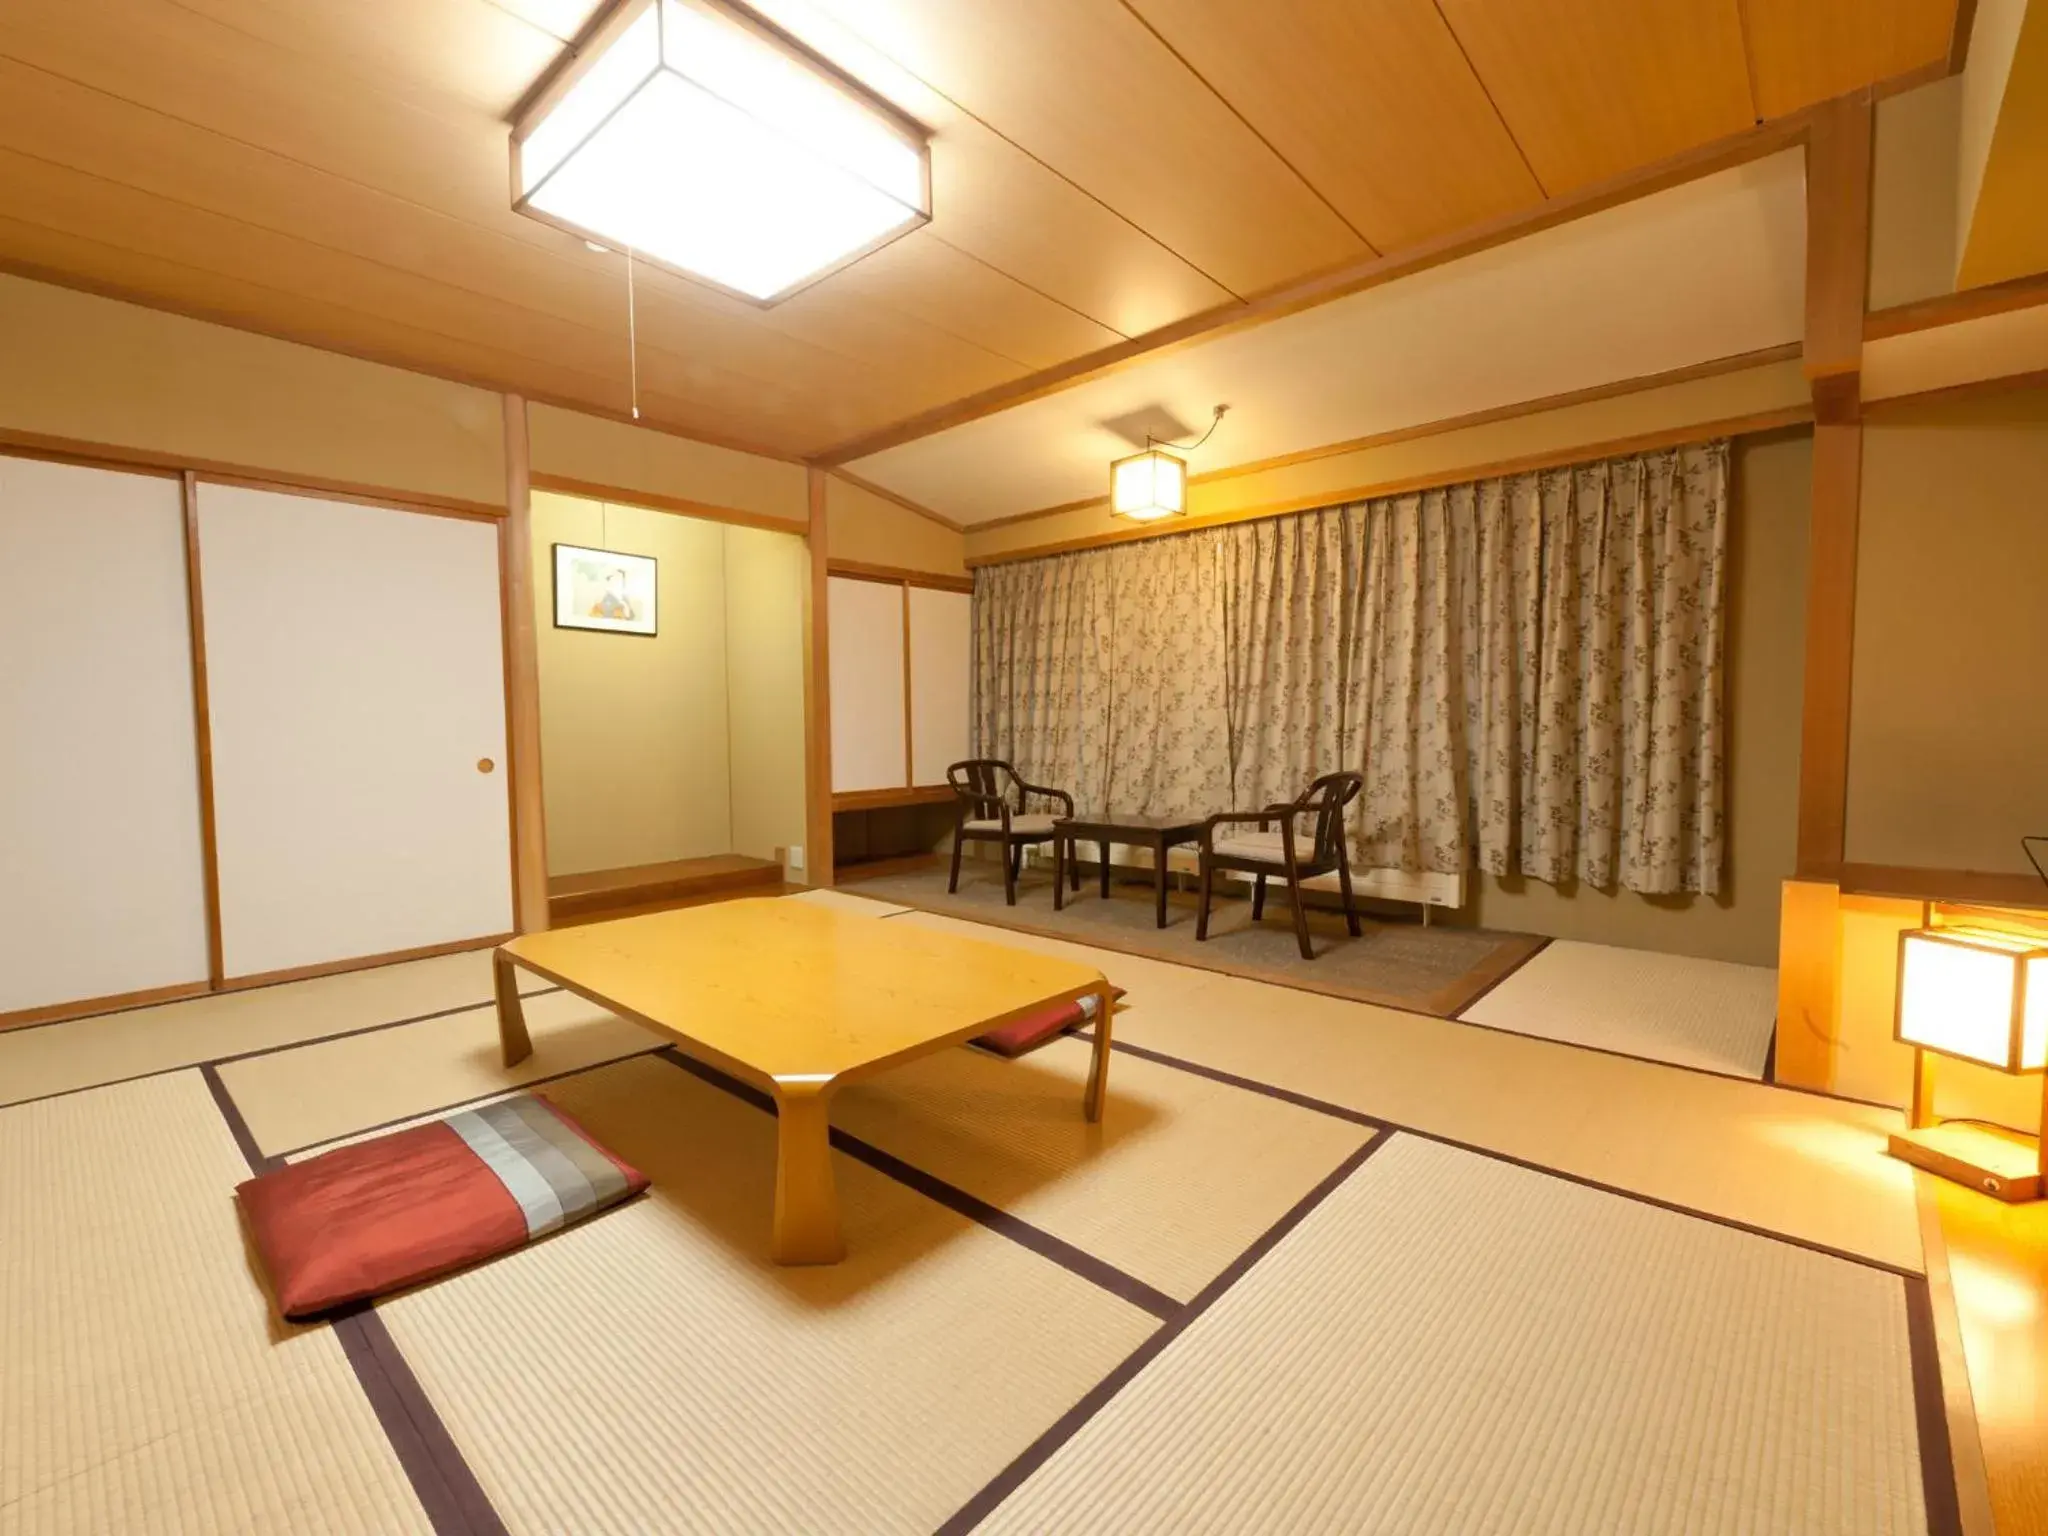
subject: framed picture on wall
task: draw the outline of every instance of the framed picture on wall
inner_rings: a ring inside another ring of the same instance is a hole
[[[652,557],[614,552],[558,543],[554,545],[554,624],[559,627],[648,636],[657,635],[657,561]]]

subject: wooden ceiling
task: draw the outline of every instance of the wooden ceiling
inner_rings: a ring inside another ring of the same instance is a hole
[[[646,268],[638,292],[642,410],[655,424],[799,457],[1318,273],[1493,221],[1852,89],[1944,66],[1957,0],[1300,0],[1253,6],[1234,0],[762,0],[754,6],[933,129],[933,223],[768,311]],[[628,404],[623,263],[508,208],[507,115],[590,19],[590,0],[11,0],[0,11],[0,266],[404,366],[617,415]]]

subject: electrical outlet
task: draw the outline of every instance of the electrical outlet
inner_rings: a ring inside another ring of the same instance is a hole
[[[786,850],[785,861],[787,869],[791,871],[802,871],[805,867],[805,852],[802,845],[792,845]]]

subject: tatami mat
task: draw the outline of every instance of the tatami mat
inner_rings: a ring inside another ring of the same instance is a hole
[[[543,1090],[654,1181],[649,1196],[496,1262],[386,1303],[378,1310],[512,1532],[929,1532],[1156,1328],[1152,1316],[845,1156],[834,1158],[850,1256],[837,1267],[779,1269],[767,1260],[774,1135],[770,1116],[652,1057],[564,1080]]]
[[[884,917],[907,912],[909,908],[894,903],[853,895],[831,888],[818,888],[790,894],[784,898],[827,907],[860,915]]]
[[[78,1020],[0,1032],[0,1105],[421,1015],[487,1002],[492,996],[490,951],[478,950],[176,1002]],[[529,988],[542,985],[535,978],[523,978]]]
[[[910,911],[893,921],[1039,953],[1091,966],[1129,994],[1120,1010],[1136,1007],[1159,1008],[1177,997],[1205,986],[1215,979],[1214,973],[1187,966],[1069,941],[926,912]]]
[[[0,1419],[0,1531],[11,1533],[357,1533],[427,1531],[427,1521],[332,1331],[278,1331],[249,1268],[231,1191],[247,1169],[198,1072],[182,1072],[0,1111]]]
[[[1110,1263],[1176,1299],[1188,1300],[1372,1134],[1360,1126],[1125,1055],[1112,1058],[1108,1107],[1100,1125],[1086,1122],[1081,1103],[1093,1050],[1085,1040],[1062,1039],[1014,1062],[966,1048],[923,1058],[840,1092],[834,1107],[835,1123],[870,1143]]]
[[[1180,970],[1159,998],[1148,975],[1116,1018],[1116,1038],[1198,1064],[1657,1198],[1916,1270],[1922,1262],[1910,1167],[1885,1155],[1886,1138],[1903,1123],[1896,1111],[1670,1068],[1248,980]],[[1113,953],[1060,944],[1055,951],[1097,966],[1120,984],[1128,974]],[[913,915],[891,921],[950,921]]]
[[[1769,968],[1583,942],[1556,940],[1458,1016],[1461,1020],[1524,1034],[1761,1080],[1775,1024],[1777,975]]]
[[[1398,1134],[1137,1375],[980,1526],[986,1532],[1368,1531],[1579,1536],[1657,1532],[1796,1532],[1803,1536],[1908,1536],[1925,1530],[1903,1281],[1899,1277]]]
[[[273,1155],[449,1105],[495,1094],[524,1082],[593,1065],[658,1046],[663,1040],[573,994],[559,992],[529,999],[523,1005],[535,1051],[512,1070],[502,1067],[495,1008],[486,1006],[377,1033],[334,1040],[224,1065],[219,1073],[261,1150]]]

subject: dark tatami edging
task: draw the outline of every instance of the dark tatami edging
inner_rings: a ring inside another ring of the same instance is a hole
[[[353,1306],[329,1319],[331,1327],[436,1536],[507,1536],[506,1528],[372,1303]],[[251,1173],[260,1175],[280,1165],[283,1159],[265,1156],[212,1062],[198,1068],[210,1094]]]
[[[1012,1214],[835,1126],[830,1132],[831,1146],[869,1167],[1163,1320],[1178,1314],[1183,1304],[1138,1278]],[[656,1053],[672,1065],[769,1114],[775,1113],[770,1096],[668,1046]]]
[[[1094,1416],[1392,1137],[1379,1133],[1356,1150],[1262,1234],[1191,1301],[1179,1309],[1081,1399],[939,1528],[939,1536],[961,1536],[972,1530],[1078,1433]]]
[[[278,1043],[220,1057],[185,1062],[153,1070],[88,1083],[0,1105],[0,1111],[189,1070],[206,1069],[443,1018],[494,1006],[492,999],[477,1001],[417,1015],[350,1028],[300,1040]],[[520,993],[522,1001],[564,989],[551,985]],[[85,1020],[64,1020],[57,1023],[79,1023]],[[113,1015],[93,1015],[94,1019]]]

